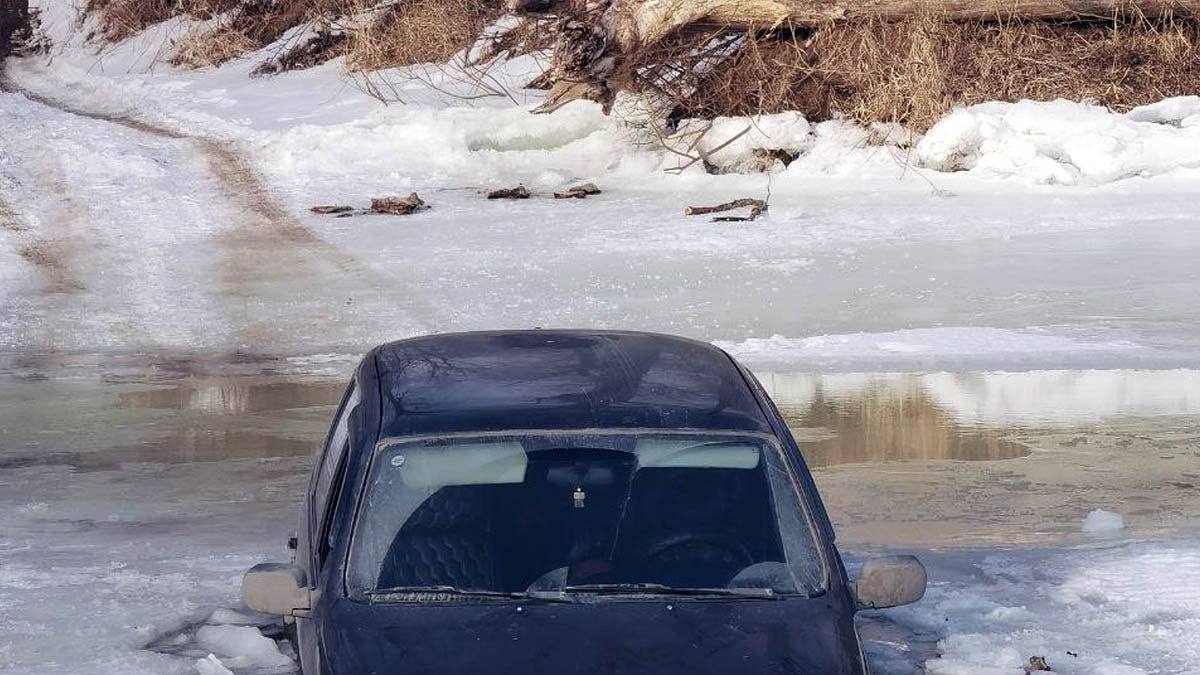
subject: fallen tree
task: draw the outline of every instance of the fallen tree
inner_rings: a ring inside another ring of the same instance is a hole
[[[1115,15],[1130,13],[1149,18],[1196,13],[1200,8],[1200,1],[1194,0],[606,0],[514,0],[509,4],[513,11],[528,14],[594,12],[598,10],[611,10],[611,34],[628,47],[633,41],[645,44],[657,40],[679,27],[691,24],[706,24],[734,28],[763,28],[787,22],[799,25],[817,26],[832,21],[872,18],[893,21],[924,13],[933,14],[950,21],[1073,19],[1083,17],[1110,19]]]

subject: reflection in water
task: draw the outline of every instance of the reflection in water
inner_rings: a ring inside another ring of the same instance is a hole
[[[347,385],[339,382],[292,382],[246,383],[215,382],[125,393],[120,395],[119,406],[127,408],[181,409],[220,414],[249,413],[332,405],[338,402]]]
[[[111,448],[101,452],[43,452],[0,458],[0,469],[12,469],[33,466],[70,466],[80,471],[103,471],[119,469],[123,464],[150,463],[178,463],[219,461],[231,459],[266,458],[289,456],[311,456],[317,446],[313,441],[291,438],[272,434],[234,430],[189,428],[160,439],[148,440],[133,446]]]
[[[144,418],[145,432],[135,443],[105,448],[103,452],[48,452],[44,450],[16,453],[0,459],[0,469],[36,465],[69,465],[80,471],[112,470],[126,463],[177,463],[298,456],[313,456],[347,384],[340,380],[265,381],[260,377],[226,379],[204,378],[166,387],[153,386],[117,394],[113,414],[122,415],[134,410],[161,411]]]
[[[925,459],[936,460],[996,460],[1024,456],[1028,451],[1021,445],[1004,439],[1008,433],[1021,429],[1086,425],[1117,417],[1200,413],[1200,370],[1140,371],[1112,371],[1044,371],[1012,373],[859,374],[757,374],[786,417],[813,467],[844,463]]]
[[[807,407],[818,388],[829,398],[852,398],[872,389],[916,390],[960,424],[975,424],[988,426],[1065,427],[1084,425],[1119,417],[1140,417],[1181,414],[1200,414],[1200,370],[1153,370],[994,372],[909,374],[905,373],[875,374],[854,373],[817,375],[802,373],[793,374],[757,373],[759,379],[779,405]]]
[[[1099,420],[1118,417],[1200,413],[1200,370],[1164,371],[1052,371],[1017,373],[841,374],[757,374],[784,414],[812,466],[910,460],[1001,460],[1026,456],[1027,448],[1008,439],[1011,434],[1033,429],[1093,425]],[[103,457],[86,453],[17,452],[3,459],[0,468],[36,464],[69,464],[83,470],[134,462],[181,462],[310,455],[324,434],[345,385],[340,379],[268,380],[264,377],[214,378],[197,378],[171,387],[154,386],[118,394],[116,409],[165,411],[151,414],[148,440],[104,451]],[[32,438],[23,445],[37,448],[40,439]]]
[[[827,393],[818,385],[805,407],[780,403],[779,407],[796,437],[810,466],[816,467],[847,463],[880,462],[907,460],[1001,460],[1024,456],[1029,452],[1025,446],[1004,439],[1000,429],[962,427],[917,387],[903,389],[875,386],[850,397]]]

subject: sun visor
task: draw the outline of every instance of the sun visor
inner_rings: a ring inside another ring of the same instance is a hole
[[[760,445],[752,442],[738,441],[697,442],[693,439],[639,438],[635,449],[639,462],[639,469],[652,468],[705,468],[752,469],[757,467],[761,453]]]
[[[460,444],[436,447],[398,447],[384,463],[385,470],[398,472],[405,487],[424,488],[461,485],[514,484],[523,483],[527,464],[527,456],[521,443],[504,442]]]

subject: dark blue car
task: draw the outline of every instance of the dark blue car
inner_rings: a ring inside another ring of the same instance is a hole
[[[259,565],[246,574],[242,588],[247,606],[294,620],[303,673],[310,675],[526,675],[866,673],[852,618],[857,608],[893,606],[921,598],[926,572],[913,557],[869,559],[856,583],[849,582],[834,542],[834,533],[800,453],[778,412],[754,377],[724,352],[708,344],[669,336],[627,332],[538,330],[441,335],[404,340],[375,348],[359,364],[312,474],[292,563]]]

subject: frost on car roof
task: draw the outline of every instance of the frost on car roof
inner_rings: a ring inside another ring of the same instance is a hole
[[[607,428],[720,429],[770,433],[770,426],[738,369],[726,354],[708,344],[669,336],[621,332],[523,331],[454,334],[411,339],[384,345],[376,351],[383,401],[383,436],[506,430]]]

